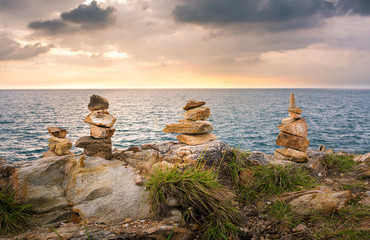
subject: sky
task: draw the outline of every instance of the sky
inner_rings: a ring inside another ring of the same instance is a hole
[[[365,88],[370,88],[370,0],[95,0],[0,0],[0,89],[119,88]]]

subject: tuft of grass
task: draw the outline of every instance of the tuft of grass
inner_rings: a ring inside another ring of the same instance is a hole
[[[366,206],[362,206],[357,204],[347,206],[340,211],[333,214],[329,216],[321,215],[315,215],[310,218],[309,221],[314,228],[312,229],[313,233],[312,235],[314,239],[370,239],[370,232],[359,228],[366,220],[370,218],[370,207]]]
[[[263,166],[259,166],[249,167],[248,169],[252,171],[253,175],[250,179],[239,186],[239,197],[241,201],[247,204],[252,204],[259,200],[267,198],[285,192],[300,190],[315,187],[317,184],[315,179],[309,175],[309,173],[301,167],[295,168],[291,166],[273,165],[265,165]]]
[[[343,173],[347,172],[351,170],[356,166],[360,164],[359,163],[353,160],[354,156],[349,154],[340,154],[342,155],[334,154],[327,154],[321,161],[322,165],[326,168],[327,171],[332,172],[334,171]]]
[[[27,210],[33,205],[27,204],[29,205],[23,205],[18,203],[15,198],[15,192],[10,190],[10,188],[2,189],[0,187],[0,233],[7,234],[5,233],[17,232],[21,230],[24,223],[26,223],[30,216]]]
[[[277,201],[270,206],[268,213],[268,215],[277,219],[282,222],[283,222],[283,224],[289,227],[295,227],[304,220],[303,219],[303,218],[293,210],[291,206],[287,203],[279,201]]]
[[[241,219],[239,211],[232,206],[231,202],[228,198],[232,196],[231,192],[218,182],[217,177],[217,172],[213,169],[205,170],[204,163],[198,162],[198,163],[185,169],[173,168],[164,170],[157,168],[149,178],[146,185],[149,192],[149,200],[152,210],[157,217],[165,216],[169,209],[165,199],[170,197],[174,197],[180,201],[184,219],[186,223],[198,223],[207,226],[203,239],[223,239],[223,236],[232,237],[237,236],[238,232],[236,225]]]

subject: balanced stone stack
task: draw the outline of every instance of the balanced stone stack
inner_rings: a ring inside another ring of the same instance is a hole
[[[305,137],[307,137],[307,125],[304,118],[301,117],[302,110],[295,105],[295,98],[293,92],[290,97],[290,104],[288,109],[289,113],[289,117],[282,119],[282,124],[278,126],[281,133],[277,136],[276,144],[280,146],[285,147],[284,149],[277,149],[274,154],[276,159],[285,160],[289,160],[297,162],[302,162],[307,161],[307,157],[306,150],[309,145],[309,140]]]
[[[90,97],[90,102],[87,108],[92,112],[85,118],[84,122],[90,124],[90,136],[85,136],[78,139],[76,143],[76,147],[84,148],[84,152],[87,156],[100,157],[107,159],[110,159],[112,156],[112,145],[111,138],[116,130],[112,127],[116,120],[116,118],[109,114],[107,110],[109,107],[109,102],[104,98],[95,94]]]
[[[180,133],[182,134],[177,136],[178,141],[190,145],[197,145],[202,144],[209,141],[217,139],[215,135],[209,132],[213,131],[213,127],[209,121],[203,121],[210,117],[210,110],[208,107],[204,107],[205,103],[206,102],[200,101],[189,100],[187,104],[182,108],[186,111],[184,114],[185,119],[180,119],[178,123],[167,124],[163,131],[167,133]]]
[[[66,138],[67,131],[64,129],[56,127],[49,127],[47,128],[49,133],[52,137],[48,139],[49,145],[48,143],[49,151],[45,152],[43,156],[43,158],[49,157],[60,156],[68,155],[72,155],[73,153],[69,152],[72,147],[72,143],[70,139]]]

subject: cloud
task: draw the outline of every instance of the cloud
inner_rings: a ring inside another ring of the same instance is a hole
[[[17,60],[21,60],[30,58],[45,53],[49,51],[49,47],[45,46],[43,46],[39,43],[34,44],[30,44],[23,46],[18,42],[5,36],[0,36],[0,61]]]
[[[257,24],[268,29],[278,31],[293,29],[314,27],[320,24],[322,19],[340,15],[351,14],[370,15],[370,0],[275,0],[186,0],[174,8],[172,12],[174,17],[177,22],[192,23],[203,25],[207,24],[222,25],[239,24],[243,23],[252,24]]]
[[[54,20],[38,21],[34,21],[29,24],[28,27],[35,30],[41,30],[46,32],[50,34],[54,34],[63,32],[67,32],[70,31],[68,24],[60,20],[56,19]]]
[[[92,1],[89,5],[82,4],[80,5],[76,8],[68,12],[63,12],[61,15],[61,19],[64,21],[72,22],[78,24],[89,24],[106,25],[111,23],[115,21],[113,14],[115,10],[113,7],[108,7],[105,9],[101,8],[98,6],[96,1]]]
[[[96,1],[92,1],[89,5],[81,4],[77,7],[69,11],[62,12],[59,19],[48,20],[40,21],[40,20],[31,22],[28,27],[37,31],[41,31],[47,34],[51,35],[63,33],[74,32],[81,30],[87,30],[104,29],[108,27],[115,22],[114,8],[109,6],[105,9],[99,6]]]

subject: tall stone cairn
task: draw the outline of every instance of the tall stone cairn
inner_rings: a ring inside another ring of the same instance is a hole
[[[43,154],[43,158],[50,157],[60,156],[69,155],[73,155],[73,153],[69,151],[72,147],[72,143],[70,139],[66,138],[67,131],[64,129],[57,127],[47,127],[48,131],[51,136],[52,137],[48,139],[49,145],[48,143],[49,150]]]
[[[302,110],[295,105],[295,98],[293,92],[290,97],[290,104],[288,109],[289,113],[289,117],[282,119],[282,124],[278,126],[281,133],[277,136],[276,144],[286,148],[278,149],[274,152],[275,158],[281,160],[288,160],[296,162],[303,162],[307,161],[307,157],[306,150],[309,145],[309,141],[306,137],[308,128],[304,118],[301,117]]]
[[[186,119],[180,119],[178,123],[174,123],[166,124],[166,126],[163,130],[163,132],[170,133],[181,133],[177,137],[178,141],[190,145],[198,145],[212,140],[216,140],[217,138],[214,134],[210,133],[214,129],[210,122],[206,121],[203,121],[210,117],[210,109],[204,106],[206,103],[202,101],[189,100],[183,108],[185,110],[184,117]]]
[[[104,98],[95,94],[90,97],[90,102],[88,105],[88,109],[92,112],[85,118],[84,122],[90,124],[90,136],[85,136],[78,139],[76,143],[76,147],[84,148],[84,153],[88,156],[97,157],[101,157],[109,160],[112,156],[112,145],[111,138],[116,130],[112,127],[117,119],[108,113],[107,109],[109,108],[109,102]]]

